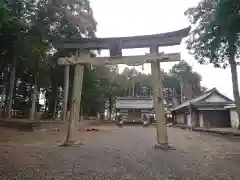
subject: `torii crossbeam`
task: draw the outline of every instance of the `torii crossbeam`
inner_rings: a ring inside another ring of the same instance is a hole
[[[160,71],[160,62],[168,62],[179,61],[181,58],[180,53],[173,53],[169,54],[159,53],[158,48],[161,46],[167,46],[180,45],[182,38],[188,36],[191,27],[181,29],[181,30],[165,33],[152,35],[136,36],[128,37],[106,38],[82,39],[77,38],[67,39],[63,39],[56,41],[52,41],[56,48],[67,48],[85,50],[95,50],[110,49],[110,57],[96,57],[90,58],[88,54],[78,55],[70,57],[64,57],[59,59],[59,65],[66,65],[64,66],[75,65],[75,72],[73,92],[72,103],[71,107],[69,125],[75,126],[76,122],[79,118],[79,114],[81,98],[84,64],[103,65],[113,65],[118,64],[135,65],[139,65],[145,63],[151,63],[151,68],[153,80],[153,86],[154,104],[156,112],[156,118],[157,140],[155,147],[158,148],[168,149],[169,148],[167,135],[165,113],[164,108],[163,86],[162,79],[162,74]],[[150,48],[150,54],[135,56],[122,56],[122,49],[133,48],[141,48],[146,47]]]
[[[150,54],[133,56],[107,57],[92,57],[92,58],[88,56],[82,57],[70,56],[72,57],[59,58],[58,63],[60,65],[65,65],[84,64],[90,64],[98,66],[99,65],[110,65],[125,64],[130,66],[139,65],[146,63],[151,63],[152,60],[163,62],[170,62],[179,61],[181,57],[179,53],[164,54],[163,52],[155,55],[154,54]]]

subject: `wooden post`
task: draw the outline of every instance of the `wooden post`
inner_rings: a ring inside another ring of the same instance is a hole
[[[155,146],[155,148],[160,148],[167,149],[168,147],[168,140],[166,126],[166,120],[164,108],[163,86],[162,79],[162,74],[160,70],[160,61],[158,60],[154,60],[151,62],[151,66],[153,81],[153,95],[155,110],[156,123],[157,137],[157,142]],[[155,54],[158,53],[158,46],[153,46],[155,47],[150,47],[150,52],[151,54]]]
[[[59,90],[57,86],[55,97],[54,100],[54,105],[53,116],[53,120],[57,120],[58,116],[57,106],[58,104],[58,96]]]
[[[36,111],[36,107],[37,95],[37,85],[35,84],[33,88],[32,97],[32,102],[31,109],[30,113],[29,120],[33,120],[31,121],[35,120]]]
[[[192,104],[190,102],[189,104],[188,108],[189,106],[189,110],[191,121],[191,132],[193,129],[193,120],[192,122],[193,117],[191,116],[193,116],[192,109]]]
[[[31,109],[30,113],[29,120],[33,120],[31,121],[35,120],[36,112],[36,107],[37,95],[38,91],[37,82],[38,75],[35,75],[34,78],[34,84],[32,94],[32,102]]]
[[[74,71],[74,78],[72,98],[70,113],[70,117],[69,119],[67,136],[66,141],[64,144],[65,145],[74,145],[77,140],[76,137],[77,126],[80,116],[79,117],[80,111],[81,97],[82,91],[82,87],[84,71],[84,65],[82,64],[75,64]],[[78,59],[79,54],[77,50],[76,56]]]
[[[67,110],[68,97],[69,87],[69,67],[70,69],[69,65],[67,65],[65,66],[64,79],[64,97],[62,111],[61,120],[64,121],[66,120]]]

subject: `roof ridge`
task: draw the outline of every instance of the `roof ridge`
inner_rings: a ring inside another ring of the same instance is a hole
[[[192,103],[190,102],[196,99],[209,93],[211,93],[215,91],[219,91],[215,88],[217,87],[215,87],[209,90],[204,92],[198,96],[190,100],[189,100],[185,102],[189,102]]]
[[[215,87],[211,89],[202,93],[200,96],[202,96],[204,94],[210,93],[211,92],[218,91],[216,87]]]

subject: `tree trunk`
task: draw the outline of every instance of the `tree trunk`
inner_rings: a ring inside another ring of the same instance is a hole
[[[112,97],[110,94],[108,98],[109,104],[109,109],[108,107],[109,111],[109,115],[108,120],[111,120],[112,112],[113,107],[112,102]]]
[[[46,96],[44,97],[46,98],[45,101],[44,114],[46,114],[47,113],[48,101]]]
[[[237,69],[237,65],[235,59],[235,55],[232,53],[230,53],[229,59],[229,63],[230,65],[232,78],[233,92],[235,102],[236,106],[236,110],[238,115],[238,120],[240,117],[240,100],[239,91],[238,80]],[[239,125],[238,129],[240,129],[240,122]]]
[[[35,84],[33,88],[32,98],[32,102],[30,114],[29,120],[34,120],[35,118],[36,112],[36,108],[37,94],[38,90],[37,85],[37,80],[36,82],[37,78],[36,76],[34,79],[35,83],[33,84]]]
[[[67,120],[66,119],[67,109],[68,100],[69,86],[69,66],[65,66],[64,82],[64,97],[62,110],[61,119],[63,121]]]
[[[135,83],[133,78],[132,80],[132,96],[134,99],[135,95]]]
[[[53,119],[56,120],[57,118],[58,113],[57,112],[58,96],[58,87],[55,95],[54,104],[53,115]]]
[[[3,88],[2,91],[1,95],[0,108],[0,119],[3,118],[4,111],[4,107],[5,93],[6,85],[5,84],[1,87]]]
[[[8,99],[7,112],[7,119],[11,119],[12,112],[12,108],[13,94],[15,82],[16,69],[17,59],[15,56],[13,60],[13,65],[10,77],[10,81],[9,86],[10,84],[9,91]]]

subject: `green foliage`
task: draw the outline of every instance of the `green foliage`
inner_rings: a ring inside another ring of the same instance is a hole
[[[15,105],[20,97],[31,102],[31,90],[32,86],[37,84],[40,90],[47,93],[49,107],[47,109],[53,109],[49,106],[53,106],[58,87],[63,87],[63,69],[57,65],[57,59],[60,57],[68,56],[77,50],[72,49],[70,50],[54,49],[51,43],[52,37],[58,38],[75,36],[82,37],[95,37],[96,23],[92,15],[92,10],[88,1],[65,1],[68,3],[52,3],[47,0],[41,0],[37,1],[33,0],[14,0],[10,1],[0,1],[0,72],[4,74],[4,79],[1,83],[9,85],[8,81],[13,67],[13,59],[17,58],[16,69],[16,78],[18,83],[14,89],[18,93],[14,99]],[[87,89],[92,89],[96,85],[94,80],[89,82],[93,84],[85,86],[86,104],[89,104],[87,97],[92,97],[93,93]],[[88,17],[91,21],[87,24],[82,22],[82,11],[88,12]],[[73,74],[73,68],[69,74]],[[8,85],[6,89],[10,89]],[[30,107],[26,106],[27,110]]]
[[[190,22],[192,23],[194,28],[191,33],[188,42],[188,48],[197,60],[201,63],[212,63],[216,67],[221,67],[225,68],[229,63],[229,57],[230,53],[234,55],[232,56],[239,55],[239,50],[240,16],[240,1],[236,0],[202,0],[197,7],[188,9],[185,14],[189,17]]]
[[[107,88],[105,86],[109,85],[107,84],[99,79],[99,78],[96,71],[93,71],[88,68],[85,68],[84,76],[83,89],[83,93],[82,97],[83,101],[83,106],[85,113],[89,113],[90,111],[94,111],[96,112],[101,110],[104,109],[105,97],[105,92]]]
[[[193,71],[192,67],[185,61],[183,60],[177,64],[173,66],[169,73],[172,76],[177,78],[178,80],[180,77],[183,82],[193,86],[193,88],[199,88],[198,90],[200,91],[200,89],[201,75],[198,73]],[[196,92],[196,94],[199,94],[200,92]]]
[[[2,27],[5,26],[11,21],[10,10],[9,10],[5,1],[1,1],[0,4],[0,29],[4,28]]]

